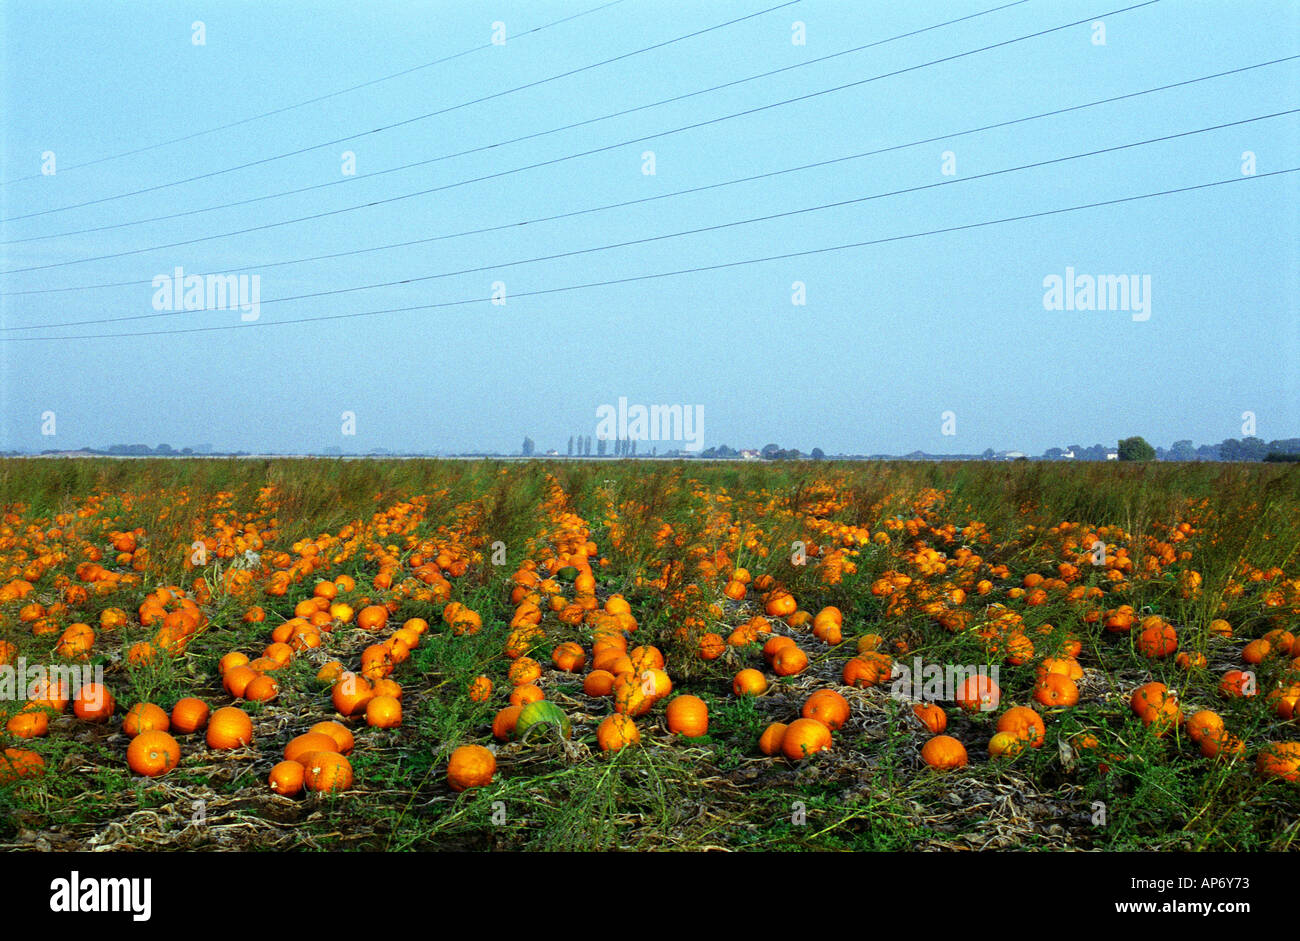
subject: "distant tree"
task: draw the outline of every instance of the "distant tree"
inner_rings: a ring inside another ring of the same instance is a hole
[[[535,447],[533,440],[529,437],[525,437],[522,447],[522,455],[526,457],[533,455]]]
[[[1257,437],[1247,437],[1240,442],[1245,456],[1244,460],[1257,461],[1263,460],[1269,449],[1267,444],[1261,439]]]
[[[1054,447],[1046,450],[1043,455],[1046,460],[1061,460],[1065,452],[1060,448]]]
[[[574,436],[571,435],[569,439],[568,438],[567,452],[566,452],[568,456],[572,456],[574,452]]]
[[[720,458],[734,458],[739,456],[739,452],[724,444],[716,448],[708,449]]]
[[[774,443],[770,443],[765,445],[764,445],[760,452],[762,457],[766,459],[772,459],[781,449],[779,445]]]
[[[172,447],[168,444],[164,443],[160,443],[155,450],[156,453],[161,454],[170,454],[174,453]]]
[[[584,455],[589,457],[592,453],[592,437],[588,434],[585,438]]]
[[[1155,450],[1141,435],[1119,440],[1117,451],[1119,460],[1124,461],[1149,461],[1155,458]]]
[[[816,446],[811,453],[811,458],[814,460],[821,460],[825,459],[825,454],[823,450]]]
[[[1189,439],[1182,439],[1174,442],[1169,451],[1168,459],[1174,461],[1195,461],[1197,458],[1197,453],[1192,441]]]
[[[606,438],[600,437],[597,443],[597,456],[605,456],[607,447]]]
[[[988,448],[982,453],[981,457],[985,460],[991,460],[995,458],[995,453],[992,448]]]

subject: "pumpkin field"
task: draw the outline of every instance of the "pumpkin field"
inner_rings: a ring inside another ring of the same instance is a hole
[[[3,671],[0,845],[6,850],[1081,850],[1296,850],[1300,840],[1300,478],[1289,465],[1123,463],[296,460],[9,460],[0,462],[0,656]]]

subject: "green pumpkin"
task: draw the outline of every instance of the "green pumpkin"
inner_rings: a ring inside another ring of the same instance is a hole
[[[571,727],[570,720],[560,707],[553,703],[545,700],[537,700],[525,706],[518,718],[514,734],[519,741],[526,741],[531,734],[540,727],[552,727],[558,730],[564,739],[571,737]]]
[[[560,568],[556,574],[559,579],[572,583],[579,573],[576,567],[570,565]]]

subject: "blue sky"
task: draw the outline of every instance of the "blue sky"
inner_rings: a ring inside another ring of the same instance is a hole
[[[0,261],[0,327],[0,349],[4,398],[1,448],[37,449],[161,442],[260,451],[516,451],[524,436],[562,452],[571,433],[595,434],[597,407],[619,401],[702,406],[705,444],[864,453],[1028,451],[1142,434],[1155,444],[1242,437],[1242,412],[1253,412],[1261,438],[1300,436],[1299,174],[1262,175],[1300,165],[1300,124],[1294,114],[984,179],[964,177],[1300,108],[1300,60],[967,136],[956,132],[1299,54],[1300,8],[1287,0],[1244,3],[1168,0],[1119,14],[1125,0],[1038,0],[709,94],[399,172],[376,171],[520,137],[770,71],[999,6],[999,0],[896,4],[805,0],[718,30],[377,134],[362,132],[540,80],[779,5],[780,0],[710,3],[629,0],[529,35],[527,30],[601,5],[601,0],[555,3],[92,3],[0,3],[3,257]],[[98,261],[78,261],[352,207],[675,129],[1079,21],[1081,25],[754,114],[440,192],[254,232]],[[257,273],[263,308],[253,324],[228,309],[58,329],[49,324],[153,315],[151,278],[180,266],[190,273]],[[869,241],[1241,177],[1243,152],[1255,154],[1257,177],[1210,189],[790,259],[529,298],[514,294]],[[1045,311],[1043,279],[1071,268],[1081,274],[1150,276],[1150,319],[1112,310]],[[309,263],[273,263],[497,226],[697,187],[934,137],[942,140],[824,167],[576,217]],[[948,181],[950,185],[762,222],[532,264],[507,263]],[[495,21],[505,22],[506,43],[255,121],[111,160],[112,156],[304,101],[489,43]],[[119,200],[106,198],[339,139],[347,142]],[[486,271],[286,302],[273,299],[481,267]],[[458,306],[278,326],[276,321],[469,300]],[[313,191],[140,224],[123,224],[336,181]],[[232,329],[159,335],[104,336],[213,326]],[[50,293],[50,289],[124,281],[126,286]],[[356,177],[340,173],[345,150],[356,153]],[[506,283],[506,305],[488,302],[495,281]],[[807,305],[791,304],[793,282],[806,284]],[[40,176],[44,152],[55,153],[56,174]],[[806,45],[791,43],[793,22],[806,23]],[[192,45],[193,21],[204,22],[206,46]],[[642,173],[645,150],[655,153],[655,175]],[[1105,45],[1094,44],[1094,20],[1105,23]]]

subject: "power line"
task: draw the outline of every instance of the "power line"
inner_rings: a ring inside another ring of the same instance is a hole
[[[807,100],[1013,44],[1095,21],[1099,17],[1111,16],[1152,5],[1161,0],[1146,0],[1137,4],[1007,40],[852,82],[661,132],[630,139],[584,151],[418,191],[309,215],[222,233],[114,253],[3,271],[1,276],[118,258],[256,232],[333,216],[499,178],[596,154],[632,144],[665,137]]]
[[[183,179],[155,185],[115,195],[11,217],[3,221],[11,222],[118,200],[210,178],[295,156],[391,130],[543,85],[637,56],[749,20],[802,2],[802,0],[786,0],[778,5],[635,50],[514,87],[385,125],[368,131],[348,135],[283,153]]]
[[[351,256],[505,230],[692,194],[827,166],[1014,125],[1169,90],[1298,59],[1300,55],[1293,55],[1168,84],[1030,115],[890,146],[724,181],[541,217],[376,246],[226,269],[230,273],[259,270]],[[150,284],[152,278],[40,289],[0,292],[0,297],[48,294]]]
[[[438,279],[568,258],[710,232],[853,205],[878,199],[924,191],[1121,151],[1299,113],[1297,108],[1212,126],[1045,160],[983,173],[796,209],[598,246],[420,276],[351,287],[324,290],[260,301],[262,305],[310,299],[411,284]],[[120,323],[183,315],[193,311],[176,310],[118,317],[22,326],[0,327],[0,331],[47,329]]]
[[[59,172],[63,173],[146,152],[211,134],[291,111],[398,78],[495,47],[491,41],[483,44],[393,73],[312,98],[203,130],[121,152],[62,167]],[[611,0],[602,5],[528,29],[514,37],[515,41],[620,4],[626,0]],[[24,181],[43,178],[42,174],[38,173],[1,182],[0,187]]]
[[[992,226],[1195,191],[1300,172],[1300,166],[1248,176],[1242,176],[1155,192],[1036,212],[901,235],[737,261],[546,289],[514,293],[514,298],[542,296],[600,287],[606,287],[816,255]],[[126,338],[196,333],[343,320],[387,314],[437,309],[489,302],[491,298],[477,297],[457,301],[275,321],[255,321],[204,327],[111,334],[96,334],[50,337],[0,338],[0,342],[23,342]]]
[[[358,177],[348,177],[210,206],[128,221],[61,232],[0,241],[0,245],[10,245],[107,231],[155,222],[165,221],[304,193],[326,188],[371,180],[385,175],[508,146],[670,104],[810,66],[986,15],[1028,2],[1028,0],[1014,0],[1011,3],[868,43],[820,57],[739,79],[561,126],[381,170]]]

